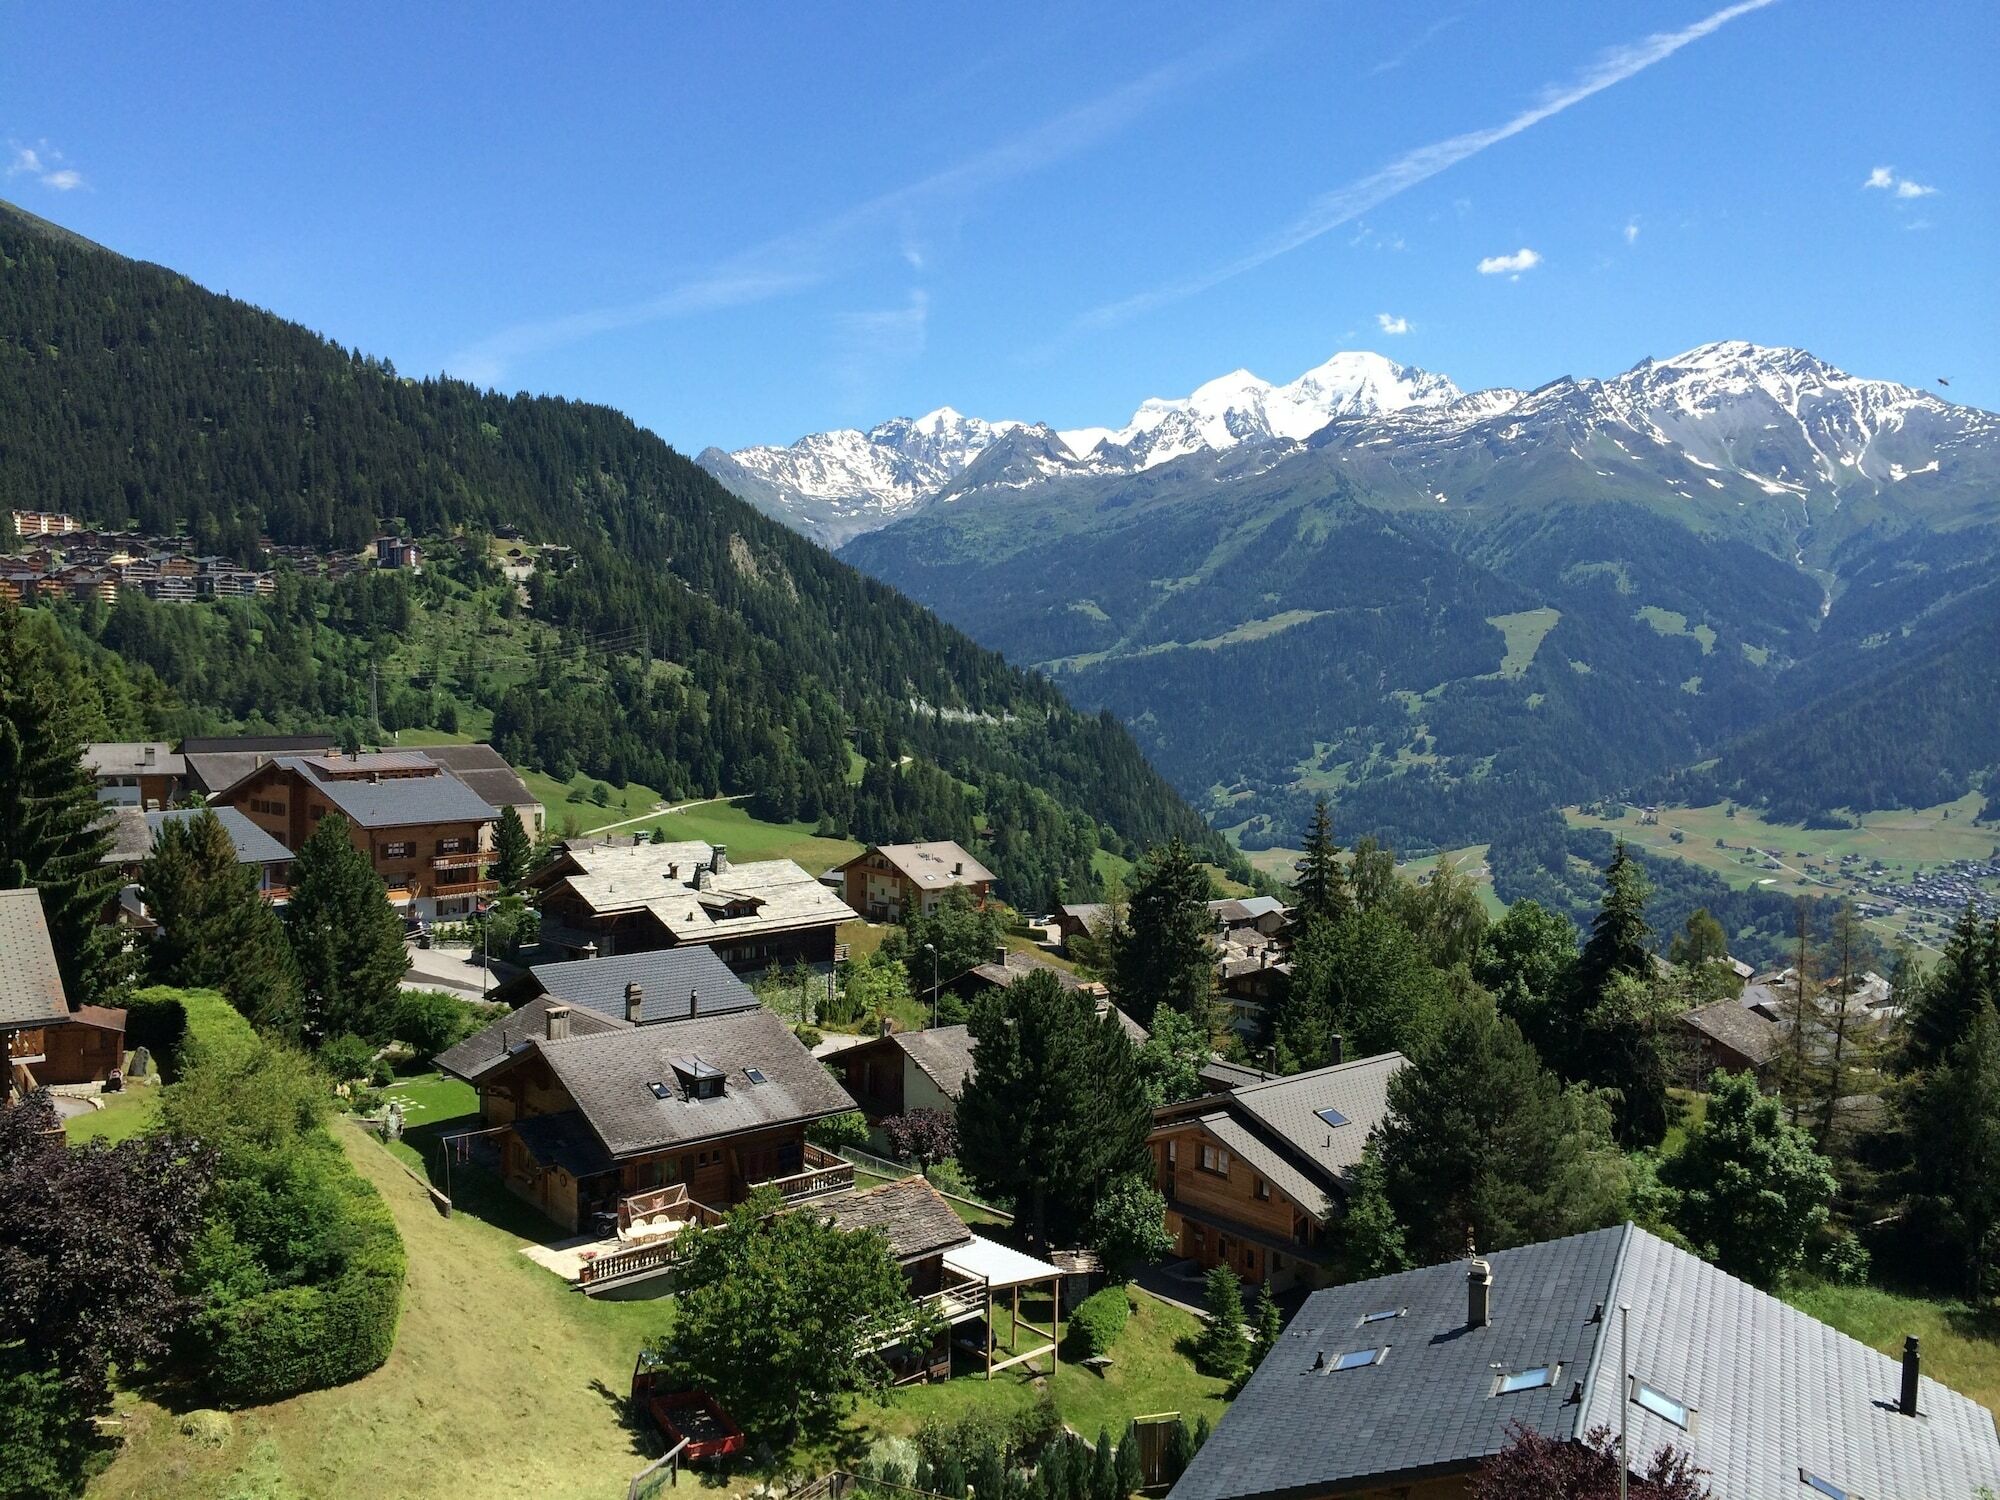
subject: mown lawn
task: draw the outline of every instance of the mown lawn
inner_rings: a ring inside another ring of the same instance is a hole
[[[65,1122],[66,1136],[72,1144],[93,1140],[114,1144],[146,1131],[158,1118],[160,1106],[160,1086],[156,1081],[143,1084],[134,1084],[117,1093],[102,1095],[104,1108],[68,1118]]]
[[[589,1301],[518,1254],[521,1239],[465,1213],[445,1221],[393,1157],[351,1124],[336,1131],[355,1166],[385,1194],[408,1249],[409,1271],[396,1346],[384,1367],[354,1384],[236,1413],[229,1438],[210,1448],[180,1433],[181,1412],[136,1395],[120,1396],[128,1447],[88,1491],[107,1500],[374,1500],[378,1497],[605,1497],[618,1495],[655,1451],[648,1435],[627,1428],[623,1402],[638,1345],[667,1325],[670,1304],[663,1301]]]

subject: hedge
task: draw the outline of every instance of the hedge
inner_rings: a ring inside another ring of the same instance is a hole
[[[125,1000],[127,1048],[147,1047],[164,1080],[172,1081],[198,1050],[255,1045],[257,1038],[254,1029],[223,995],[215,991],[154,986],[131,993]]]
[[[340,1274],[325,1282],[274,1289],[210,1311],[205,1319],[207,1339],[206,1381],[221,1399],[236,1405],[258,1404],[348,1382],[371,1372],[385,1361],[393,1345],[406,1266],[405,1251],[387,1204],[342,1156],[334,1159],[345,1203],[347,1253]]]
[[[1124,1286],[1114,1285],[1105,1288],[1086,1298],[1071,1311],[1069,1318],[1069,1335],[1075,1341],[1081,1358],[1106,1356],[1125,1326],[1130,1312],[1128,1294]]]

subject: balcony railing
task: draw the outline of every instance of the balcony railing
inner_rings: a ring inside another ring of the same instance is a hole
[[[488,861],[488,855],[475,851],[445,853],[432,859],[433,870],[445,870],[477,868]]]
[[[774,1186],[788,1203],[848,1190],[854,1186],[854,1167],[852,1163],[808,1143],[804,1147],[804,1171],[786,1176],[749,1183],[752,1190]]]
[[[33,1063],[45,1060],[45,1044],[44,1031],[40,1028],[12,1032],[7,1035],[7,1057],[11,1063]]]
[[[430,894],[435,897],[447,897],[489,894],[498,890],[497,882],[486,879],[477,880],[435,884],[432,888]]]

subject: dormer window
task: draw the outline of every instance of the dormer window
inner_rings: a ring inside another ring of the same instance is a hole
[[[691,1100],[721,1097],[724,1093],[725,1074],[720,1070],[696,1056],[687,1056],[674,1060],[673,1067],[684,1097]]]

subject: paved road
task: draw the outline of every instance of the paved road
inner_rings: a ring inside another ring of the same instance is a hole
[[[406,942],[411,965],[402,982],[404,989],[446,989],[475,999],[519,972],[518,968],[496,958],[492,963],[490,980],[482,973],[477,950],[467,945],[435,946],[426,950]]]

